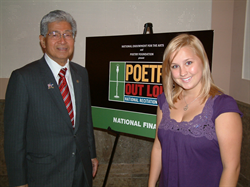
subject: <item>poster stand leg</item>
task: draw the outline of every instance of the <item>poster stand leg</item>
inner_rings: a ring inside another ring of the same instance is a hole
[[[103,185],[102,187],[105,187],[106,185],[106,184],[108,177],[111,166],[115,151],[117,144],[120,134],[120,132],[115,131],[110,128],[112,127],[108,127],[108,128],[107,130],[112,132],[116,134],[116,138],[114,143],[112,151],[109,162],[108,166],[104,180]]]

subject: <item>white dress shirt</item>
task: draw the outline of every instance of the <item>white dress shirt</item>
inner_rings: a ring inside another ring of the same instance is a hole
[[[72,103],[73,107],[74,117],[74,121],[76,121],[76,115],[75,100],[74,89],[71,75],[69,63],[69,59],[68,59],[66,64],[63,67],[53,60],[45,53],[45,59],[53,74],[58,85],[59,81],[59,73],[62,68],[67,68],[66,75],[65,74],[66,81],[68,85],[70,93]],[[74,122],[74,126],[75,128],[75,124]]]

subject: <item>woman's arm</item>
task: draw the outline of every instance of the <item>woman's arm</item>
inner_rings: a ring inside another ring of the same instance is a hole
[[[223,170],[222,175],[220,181],[220,187],[236,187],[239,175],[240,169],[240,154],[241,150],[242,134],[242,124],[240,116],[238,113],[230,112],[226,113],[224,113],[218,116],[215,121],[215,127],[219,145],[221,156],[223,166]]]
[[[160,174],[161,168],[161,151],[162,151],[160,143],[158,137],[157,133],[158,131],[158,127],[161,121],[162,117],[162,112],[158,105],[157,112],[157,116],[156,129],[156,133],[154,143],[152,148],[151,157],[151,161],[150,172],[149,176],[148,187],[155,187],[156,184],[158,180]]]

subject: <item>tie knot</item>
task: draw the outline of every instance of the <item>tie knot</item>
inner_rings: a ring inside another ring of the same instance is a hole
[[[64,77],[66,73],[67,69],[68,68],[62,68],[59,73],[60,78],[61,77]]]

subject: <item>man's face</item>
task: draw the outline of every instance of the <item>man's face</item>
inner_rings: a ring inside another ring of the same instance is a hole
[[[74,38],[65,36],[64,38],[63,34],[72,32],[72,29],[71,24],[65,21],[61,21],[59,22],[52,22],[48,24],[48,32],[46,36],[45,37],[41,35],[39,37],[41,44],[41,45],[44,49],[46,54],[52,59],[60,65],[63,66],[67,63],[67,59],[71,56],[74,50]],[[54,33],[60,33],[62,37],[55,37]]]

